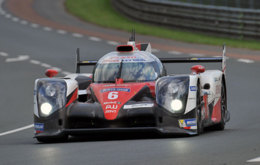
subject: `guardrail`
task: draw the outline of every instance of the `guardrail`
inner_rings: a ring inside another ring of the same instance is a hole
[[[181,2],[170,1],[150,0],[111,0],[113,6],[122,13],[127,16],[133,19],[140,21],[173,27],[182,28],[203,32],[207,32],[213,33],[219,36],[226,36],[238,38],[251,38],[260,39],[260,10],[225,7],[205,5],[185,3]]]

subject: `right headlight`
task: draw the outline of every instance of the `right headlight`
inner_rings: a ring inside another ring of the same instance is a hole
[[[188,96],[189,78],[188,76],[175,76],[169,77],[171,76],[167,77],[164,77],[158,80],[156,84],[156,100],[158,105],[164,107],[164,108],[172,113],[177,114],[183,113],[185,110]]]
[[[172,110],[175,112],[176,112],[180,111],[183,107],[183,105],[182,101],[178,99],[175,99],[171,101],[171,105],[170,105]]]
[[[63,80],[55,79],[42,79],[38,81],[37,88],[37,100],[39,112],[42,117],[46,117],[50,115],[56,111],[64,107],[66,103],[66,85],[64,81]]]

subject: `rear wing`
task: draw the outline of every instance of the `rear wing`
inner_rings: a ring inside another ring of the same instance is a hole
[[[175,58],[159,58],[162,63],[222,63],[222,71],[225,75],[226,67],[226,47],[224,43],[223,47],[223,51],[222,56],[218,57],[191,57]]]
[[[225,75],[226,67],[226,47],[227,46],[223,45],[223,50],[222,57],[193,57],[175,58],[159,58],[162,63],[222,63],[222,71]],[[76,73],[80,73],[80,66],[96,65],[97,61],[98,60],[85,60],[81,61],[80,59],[80,55],[79,48],[77,48],[76,68]]]
[[[93,65],[91,66],[96,65],[97,61],[98,60],[90,60],[92,61],[87,60],[89,61],[85,60],[81,61],[80,58],[80,52],[79,48],[77,48],[76,53],[77,54],[76,59],[76,73],[80,73],[80,66]]]

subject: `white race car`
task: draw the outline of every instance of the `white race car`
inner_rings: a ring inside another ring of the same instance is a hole
[[[151,53],[151,48],[150,44],[136,44],[133,38],[125,45],[119,45],[116,51],[107,54],[97,61],[79,61],[79,50],[77,56],[77,69],[75,74],[69,75],[63,78],[51,78],[58,72],[54,70],[47,70],[46,73],[50,78],[45,78],[37,79],[35,83],[35,93],[34,98],[35,104],[34,113],[35,137],[42,142],[47,142],[67,139],[68,135],[89,134],[104,132],[155,131],[161,133],[181,133],[193,135],[201,133],[205,127],[215,125],[216,129],[223,130],[230,117],[227,107],[226,81],[225,72],[226,67],[225,62],[225,46],[223,49],[223,53],[222,57],[203,58],[158,58]],[[163,63],[203,63],[218,62],[222,63],[222,70],[207,70],[201,65],[196,65],[191,68],[191,73],[183,75],[167,75],[166,70]],[[86,65],[96,65],[92,74],[80,73],[80,67]]]

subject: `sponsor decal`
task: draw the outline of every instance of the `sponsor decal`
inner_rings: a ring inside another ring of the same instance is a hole
[[[115,91],[126,92],[130,92],[130,88],[105,88],[107,89],[103,89],[100,91],[101,93]]]
[[[112,102],[106,102],[102,103],[105,105],[110,104],[116,104],[118,102],[114,101],[110,101]]]
[[[196,118],[192,118],[194,119],[182,119],[177,121],[179,121],[179,125],[181,128],[188,129],[195,128],[196,125],[197,127],[197,123]]]
[[[187,126],[188,127],[192,126],[196,126],[197,124],[197,122],[195,118],[193,119],[186,119],[185,122]]]
[[[116,113],[118,111],[114,110],[107,110],[106,109],[105,114],[110,113]]]
[[[112,84],[107,84],[109,85],[104,85],[104,87],[109,87],[113,86],[114,87],[116,85]]]
[[[39,133],[44,131],[44,124],[42,123],[35,123],[34,126],[36,133]]]
[[[118,109],[118,105],[106,105],[105,109]]]
[[[108,60],[104,60],[100,63],[119,63],[121,61],[119,60],[114,60],[106,59]]]
[[[197,86],[190,86],[190,91],[197,91]]]
[[[133,56],[116,56],[114,57],[109,57],[109,59],[105,59],[100,63],[120,63],[121,61],[128,62],[146,62],[150,60],[144,58]]]
[[[149,108],[154,106],[154,104],[152,103],[145,103],[141,104],[138,104],[124,105],[124,109],[128,109],[141,108]]]
[[[111,59],[136,59],[136,56],[114,56],[116,57],[111,57]]]
[[[215,77],[214,80],[215,82],[220,81],[220,77]]]
[[[141,59],[125,59],[122,61],[127,62],[145,62],[147,60],[143,59],[139,58]]]
[[[182,119],[180,120],[179,121],[179,125],[181,128],[186,127],[186,125],[183,119]]]
[[[116,84],[118,85],[112,84],[106,84],[108,85],[104,85],[104,87],[109,87],[122,86],[126,86],[127,87],[131,85],[127,84]]]
[[[87,94],[87,90],[78,90],[78,95],[83,95]]]

